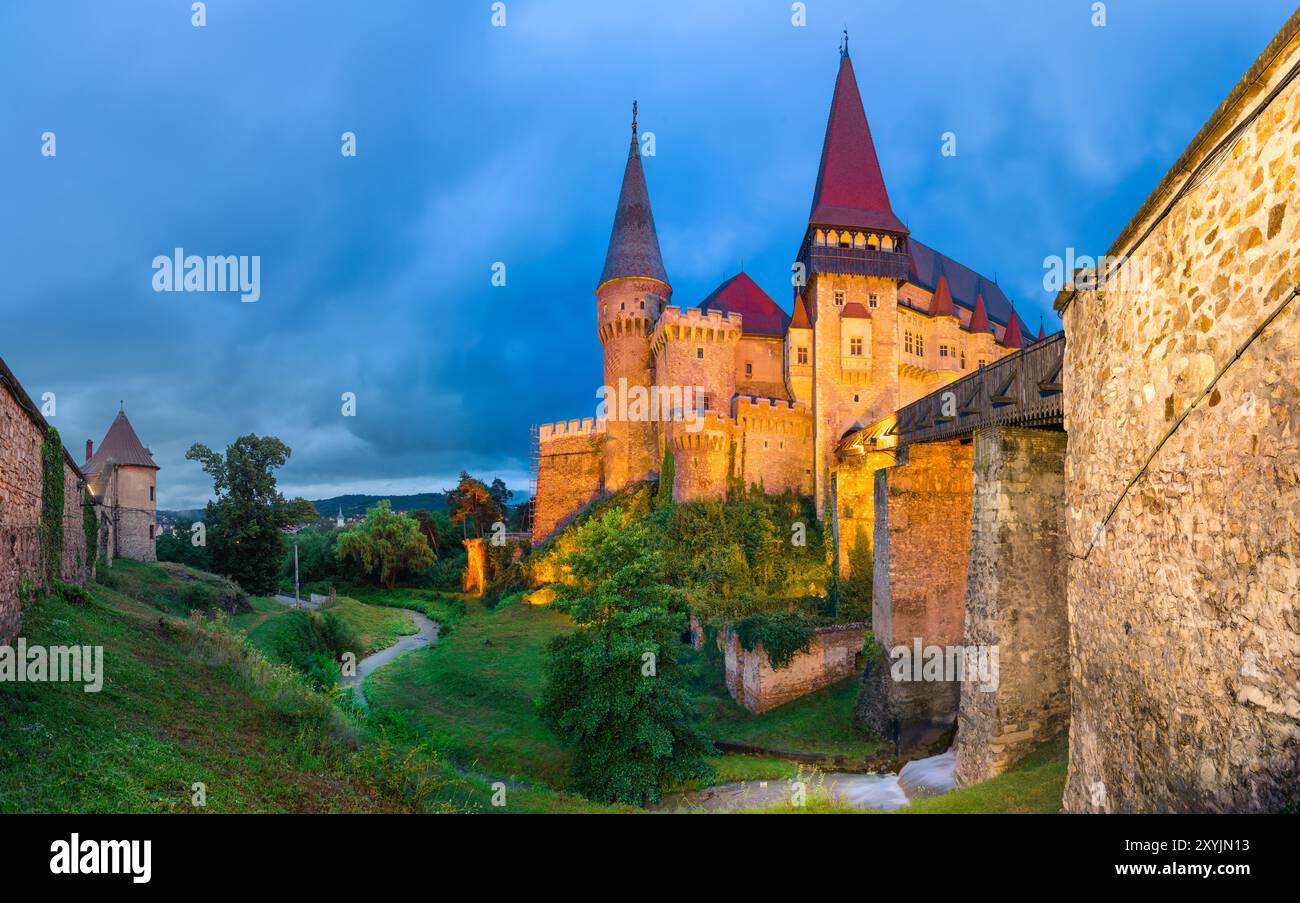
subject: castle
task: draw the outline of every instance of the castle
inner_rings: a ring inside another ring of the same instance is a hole
[[[793,314],[788,314],[743,271],[726,281],[695,306],[671,306],[672,289],[661,255],[640,154],[634,104],[631,141],[604,267],[596,290],[598,334],[604,351],[604,387],[633,403],[613,406],[614,415],[542,425],[535,430],[533,539],[544,540],[593,499],[633,482],[657,478],[667,453],[673,456],[673,498],[682,501],[724,496],[730,478],[777,493],[789,490],[814,497],[820,517],[830,489],[835,447],[842,437],[1027,344],[1024,327],[999,285],[914,239],[892,209],[845,41],[840,60],[809,217],[792,270]]]
[[[148,448],[142,445],[124,411],[120,410],[97,449],[91,440],[86,441],[86,461],[82,468],[87,487],[94,501],[100,527],[97,553],[109,558],[122,557],[144,561],[156,561],[156,476],[158,469]]]

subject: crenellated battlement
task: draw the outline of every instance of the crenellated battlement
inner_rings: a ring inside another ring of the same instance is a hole
[[[539,441],[543,443],[556,440],[572,438],[582,436],[593,436],[606,433],[606,421],[602,418],[583,418],[540,425],[537,427]]]
[[[670,306],[665,308],[654,327],[651,342],[652,351],[657,354],[668,341],[716,342],[737,343],[741,337],[743,317],[738,314],[730,314],[714,310],[705,310]]]

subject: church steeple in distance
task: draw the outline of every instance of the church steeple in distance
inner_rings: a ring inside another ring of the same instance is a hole
[[[642,277],[656,279],[668,285],[668,278],[663,264],[642,163],[638,139],[637,104],[634,100],[630,144],[614,222],[600,284],[623,277]]]

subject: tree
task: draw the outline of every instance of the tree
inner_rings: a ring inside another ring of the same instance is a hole
[[[337,555],[341,560],[354,559],[372,573],[377,573],[385,588],[392,589],[399,575],[405,571],[423,569],[433,564],[434,557],[427,539],[414,518],[392,511],[390,500],[384,499],[368,511],[366,519],[363,523],[340,534],[337,544]]]
[[[193,521],[186,519],[176,521],[174,532],[160,535],[156,542],[156,556],[159,561],[178,562],[197,569],[207,571],[212,571],[212,558],[207,545],[194,545],[192,529]]]
[[[658,509],[671,506],[673,499],[673,485],[675,478],[675,456],[670,446],[666,442],[661,466],[657,491],[654,502],[654,507]]]
[[[206,506],[206,533],[214,571],[232,578],[249,593],[265,595],[275,591],[277,574],[283,549],[282,528],[318,516],[311,503],[303,499],[286,500],[276,488],[275,470],[285,465],[292,454],[291,449],[276,437],[249,435],[238,437],[227,449],[224,457],[204,445],[196,443],[186,452],[186,458],[199,462],[212,479],[216,498]]]
[[[462,529],[472,531],[475,536],[482,536],[496,521],[504,521],[505,516],[503,504],[510,494],[499,479],[494,481],[492,489],[466,472],[462,472],[458,486],[447,493],[452,523],[462,525]]]
[[[685,672],[675,657],[688,619],[684,596],[666,583],[666,562],[645,520],[634,520],[618,507],[583,523],[574,531],[575,551],[565,558],[575,583],[558,587],[555,605],[570,615],[580,629],[554,639],[549,646],[542,711],[549,728],[573,747],[573,786],[592,799],[642,805],[659,800],[665,781],[710,777],[714,771],[705,758],[713,752],[710,742],[692,725],[694,714],[687,691]]]

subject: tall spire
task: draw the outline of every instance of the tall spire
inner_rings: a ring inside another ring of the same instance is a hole
[[[637,105],[634,100],[630,145],[613,227],[600,284],[622,277],[636,276],[654,278],[668,285],[668,279],[663,264],[639,150],[637,130]]]
[[[824,225],[882,229],[906,234],[908,230],[892,210],[849,54],[846,31],[840,54],[840,64],[827,125],[818,175],[809,222]]]
[[[932,299],[929,312],[931,316],[939,316],[958,317],[947,278],[940,266],[940,272]]]

